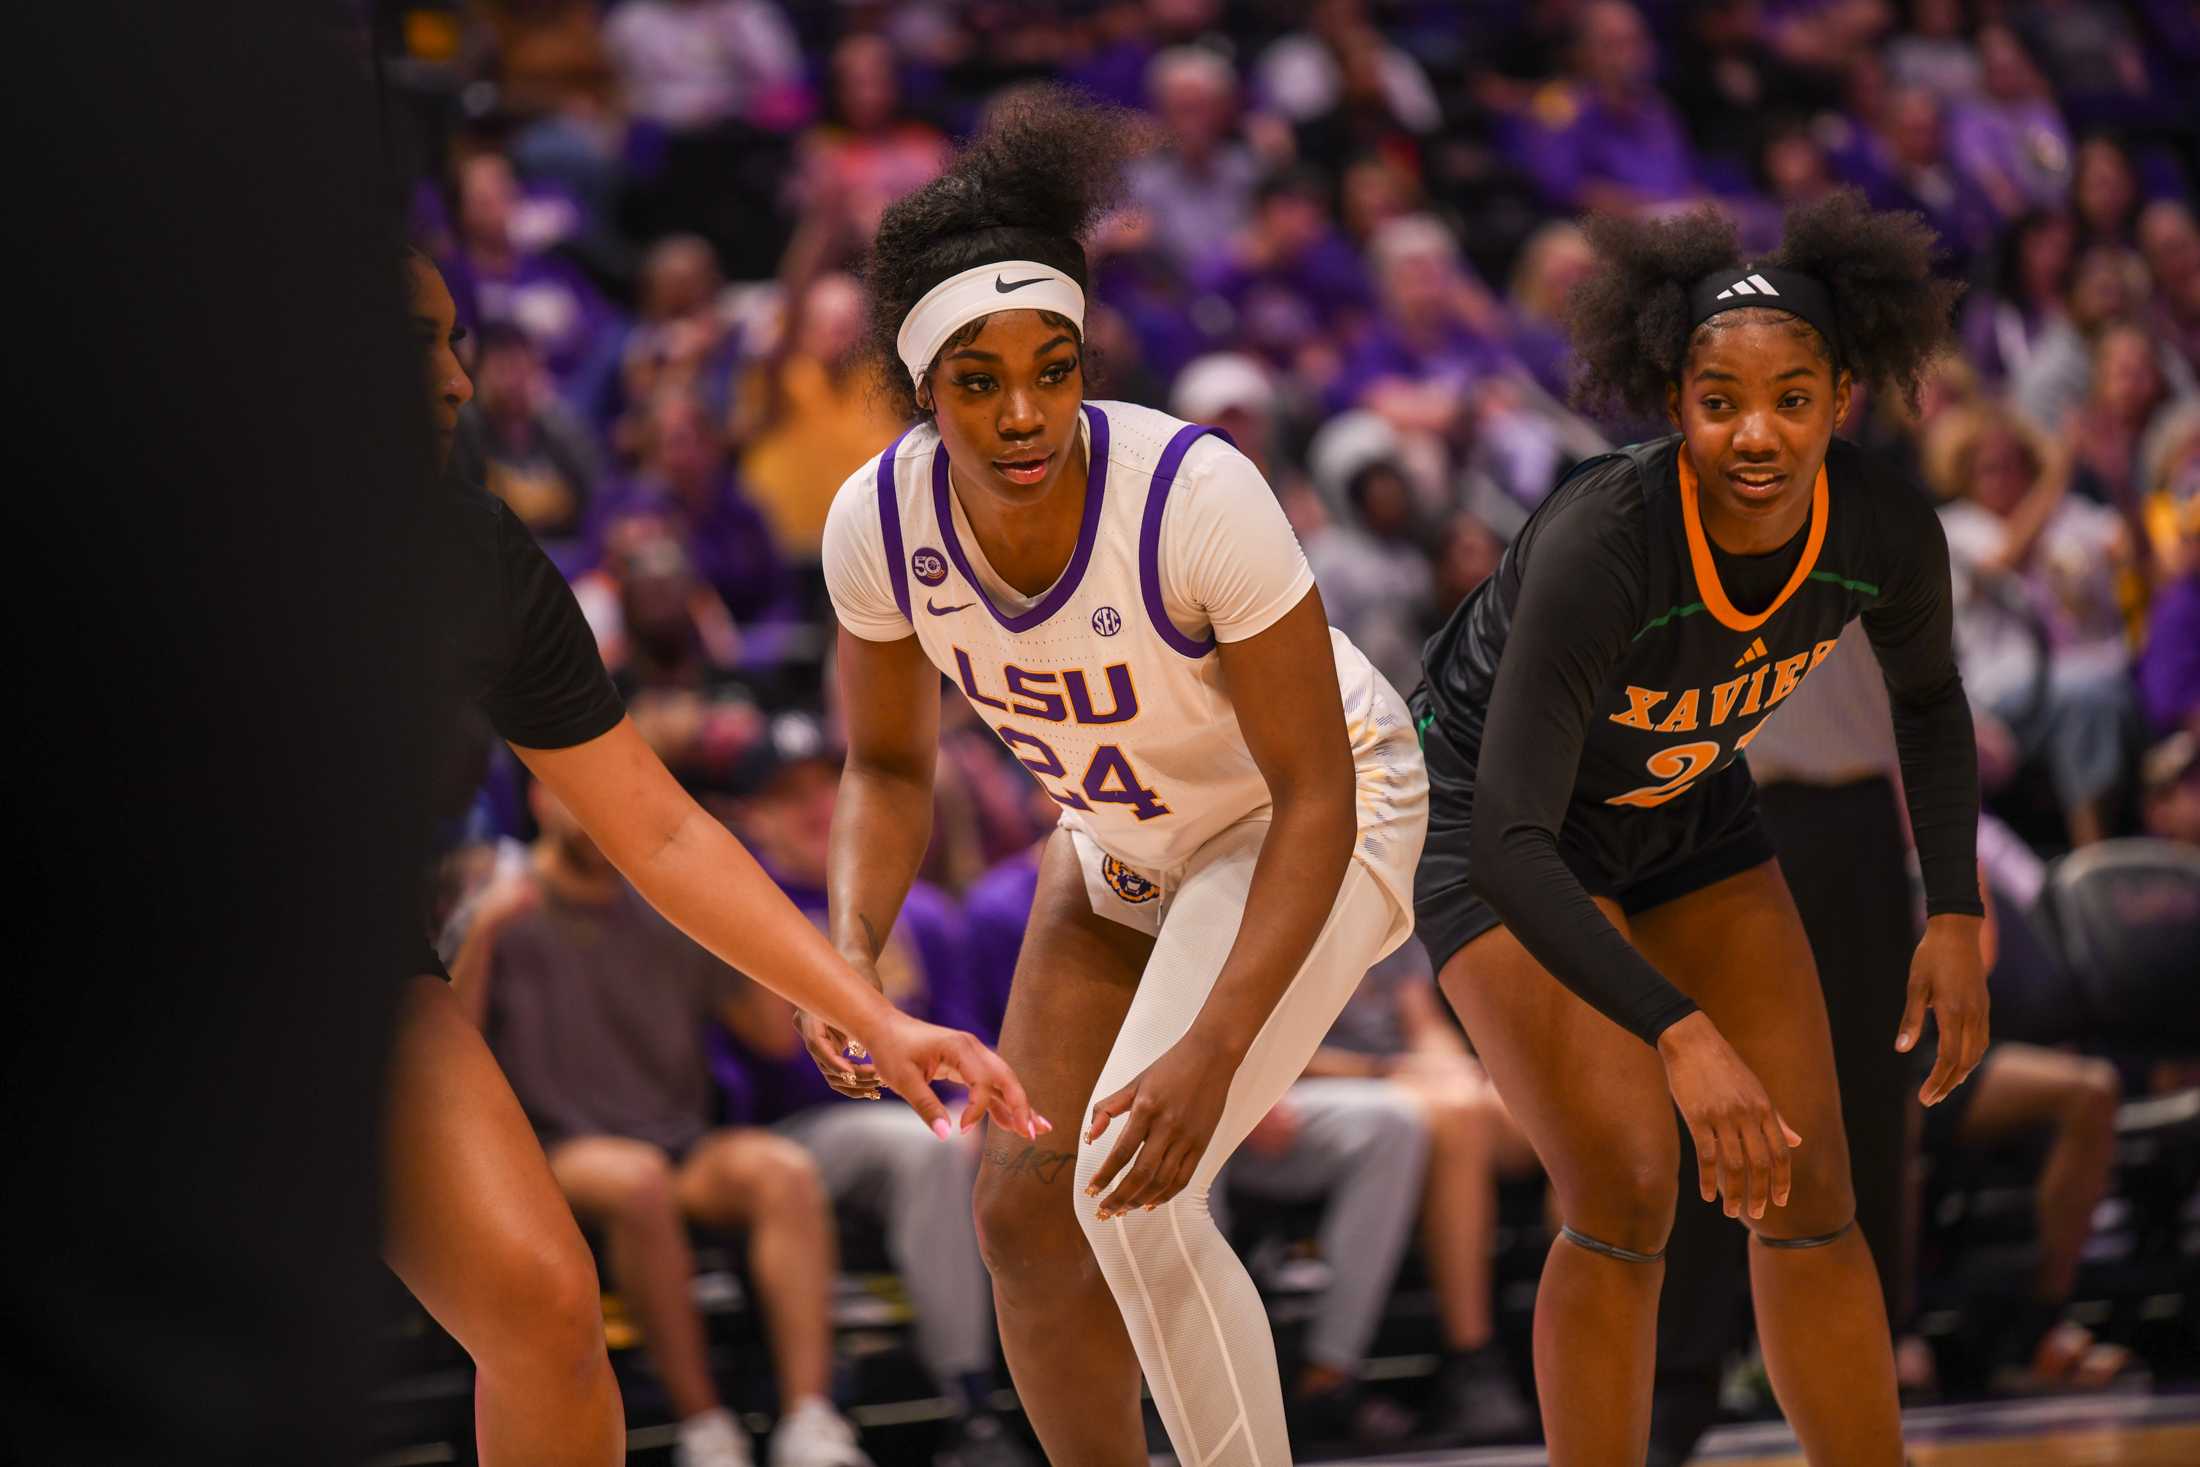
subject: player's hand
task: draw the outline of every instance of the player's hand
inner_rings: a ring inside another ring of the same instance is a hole
[[[1720,1197],[1728,1217],[1762,1218],[1768,1204],[1783,1207],[1789,1199],[1792,1177],[1790,1152],[1803,1141],[1779,1115],[1763,1085],[1704,1013],[1696,1012],[1668,1027],[1657,1041],[1671,1093],[1687,1125],[1697,1153],[1700,1195],[1706,1203]]]
[[[1007,1131],[1034,1140],[1052,1130],[1051,1123],[1033,1111],[1022,1086],[1009,1066],[977,1038],[966,1032],[926,1023],[896,1011],[872,1038],[868,1051],[876,1083],[899,1094],[943,1141],[951,1139],[957,1129],[944,1105],[931,1088],[931,1081],[942,1080],[962,1084],[970,1096],[960,1119],[960,1129],[967,1131],[987,1117]]]
[[[849,1098],[875,1100],[883,1097],[876,1068],[847,1034],[824,1020],[805,1011],[796,1011],[795,1027],[809,1055],[833,1090]]]
[[[1908,987],[1908,997],[1895,1044],[1897,1051],[1910,1052],[1921,1039],[1926,1008],[1933,1009],[1940,1032],[1935,1063],[1918,1096],[1927,1107],[1939,1103],[1967,1078],[1983,1057],[1989,1042],[1989,1000],[1980,944],[1981,919],[1960,914],[1943,914],[1930,919],[1913,958]]]
[[[794,1024],[807,1052],[833,1090],[851,1098],[876,1100],[883,1098],[876,1069],[870,1062],[866,1051],[845,1032],[809,1012],[797,1010]],[[874,988],[883,992],[883,984],[871,963],[851,959],[851,967]]]
[[[1095,1105],[1085,1141],[1097,1141],[1119,1116],[1125,1119],[1112,1148],[1084,1190],[1093,1198],[1122,1172],[1120,1180],[1099,1204],[1098,1215],[1103,1221],[1136,1208],[1150,1209],[1168,1201],[1188,1184],[1217,1127],[1228,1094],[1228,1059],[1187,1035],[1136,1078]]]

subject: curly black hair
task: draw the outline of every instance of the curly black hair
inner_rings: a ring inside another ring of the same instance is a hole
[[[1660,220],[1597,215],[1585,227],[1602,267],[1571,292],[1566,317],[1578,363],[1573,399],[1587,410],[1656,418],[1665,413],[1668,385],[1681,379],[1689,352],[1712,332],[1732,325],[1773,320],[1788,322],[1819,355],[1875,391],[1897,391],[1914,409],[1920,384],[1934,358],[1948,348],[1953,310],[1964,286],[1933,273],[1939,239],[1920,215],[1872,210],[1857,190],[1844,189],[1788,211],[1780,247],[1760,261],[1743,261],[1732,221],[1711,207]],[[1704,275],[1747,265],[1792,269],[1823,282],[1832,298],[1840,360],[1820,332],[1792,314],[1763,306],[1725,312],[1689,330],[1689,291]]]
[[[1148,144],[1151,128],[1126,109],[1098,103],[1065,88],[1035,85],[1004,98],[991,109],[984,130],[939,177],[886,209],[864,275],[869,297],[868,341],[890,401],[911,418],[921,413],[909,375],[897,357],[895,338],[908,311],[937,283],[966,269],[1005,260],[1028,259],[1060,270],[1090,292],[1087,262],[1080,239],[1121,195],[1123,164]],[[942,347],[961,345],[980,328],[974,323]]]

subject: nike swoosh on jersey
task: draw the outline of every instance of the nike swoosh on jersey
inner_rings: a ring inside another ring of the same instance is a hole
[[[1042,282],[1049,277],[1036,277],[1015,282],[1006,282],[1001,276],[996,275],[995,288],[998,293],[1008,293],[1032,284]]]
[[[937,606],[928,596],[924,607],[931,615],[940,616],[952,614],[968,608],[976,603],[962,603],[946,607]]]

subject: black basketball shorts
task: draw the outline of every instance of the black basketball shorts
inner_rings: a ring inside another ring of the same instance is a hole
[[[1578,803],[1569,807],[1560,835],[1561,857],[1591,896],[1614,898],[1628,915],[1646,911],[1767,862],[1776,854],[1759,812],[1755,784],[1743,761],[1736,762],[1665,805],[1647,811]],[[1424,692],[1413,699],[1416,723],[1423,726],[1423,744],[1431,791],[1428,835],[1414,885],[1417,932],[1438,972],[1463,947],[1504,921],[1475,889],[1470,848],[1477,752],[1456,746],[1429,717]]]

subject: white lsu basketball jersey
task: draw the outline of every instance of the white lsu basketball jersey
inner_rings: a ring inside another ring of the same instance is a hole
[[[1162,565],[1174,549],[1167,510],[1172,494],[1196,493],[1201,470],[1238,453],[1219,432],[1131,404],[1088,402],[1083,408],[1090,463],[1080,539],[1059,581],[1026,608],[1001,605],[973,568],[977,551],[950,487],[947,456],[931,424],[917,425],[844,485],[834,514],[877,518],[860,537],[884,560],[882,580],[927,655],[1064,811],[1062,820],[1124,865],[1152,877],[1180,866],[1219,832],[1270,807],[1269,790],[1243,739],[1208,625],[1179,626],[1164,603]],[[1404,702],[1341,632],[1330,633],[1360,794],[1358,852],[1409,913],[1411,864],[1426,808],[1426,774]],[[827,533],[828,578],[836,545]]]

